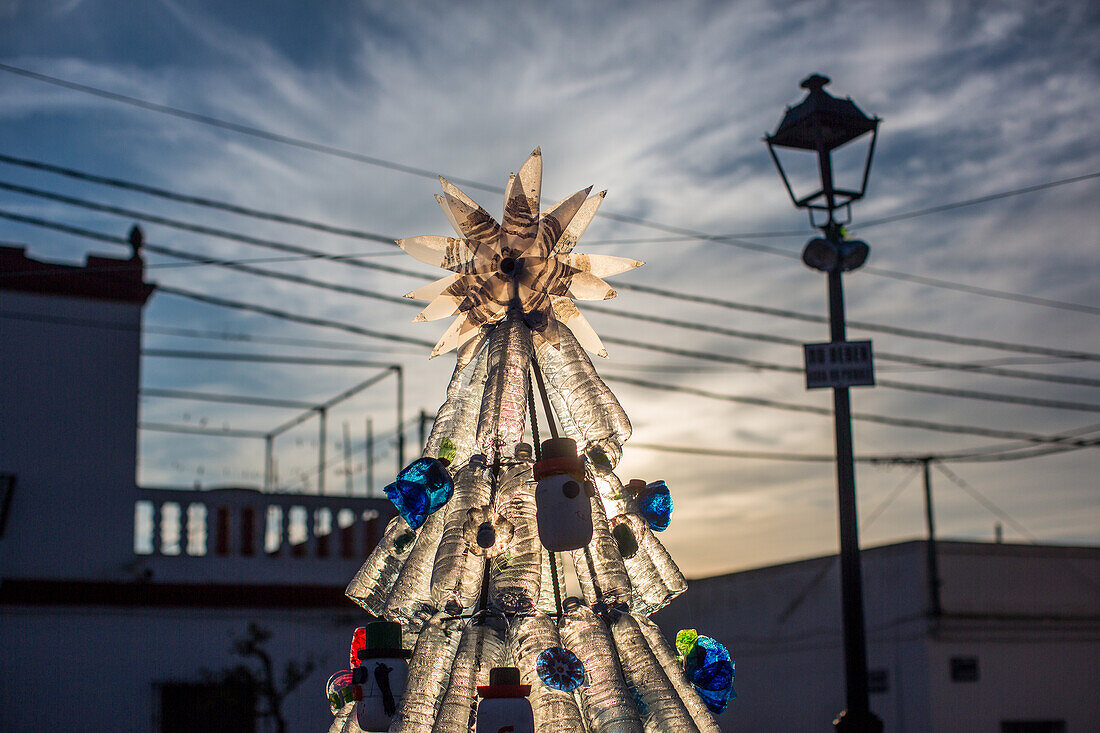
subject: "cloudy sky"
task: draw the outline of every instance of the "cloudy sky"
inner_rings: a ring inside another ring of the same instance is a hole
[[[999,520],[1009,541],[1099,542],[1100,508],[1095,447],[1020,459],[1040,443],[982,434],[994,429],[1032,436],[1100,437],[1100,303],[1096,177],[910,218],[877,220],[1100,172],[1100,9],[1084,2],[965,2],[496,3],[105,0],[0,0],[0,154],[391,237],[449,233],[431,173],[499,188],[536,145],[544,150],[544,195],[555,200],[588,185],[610,190],[602,212],[645,222],[598,217],[577,250],[637,257],[649,264],[615,280],[747,305],[820,316],[826,312],[825,278],[798,262],[810,225],[788,199],[760,139],[803,94],[797,83],[814,71],[832,77],[831,90],[883,119],[867,198],[854,207],[852,230],[873,248],[867,268],[845,277],[850,338],[873,338],[876,353],[983,367],[983,373],[878,359],[879,387],[852,390],[855,413],[938,424],[941,430],[855,421],[856,455],[933,455],[995,449],[1010,460],[947,463],[933,475],[938,528],[946,537],[990,539]],[[611,360],[598,364],[635,423],[619,476],[667,479],[678,505],[665,541],[688,574],[697,576],[836,551],[835,480],[832,463],[659,452],[632,444],[789,454],[831,454],[830,417],[613,382],[615,376],[745,398],[829,408],[828,391],[806,392],[801,375],[611,344]],[[161,292],[147,307],[145,347],[372,360],[406,365],[409,414],[438,408],[454,356],[427,361],[427,349],[200,303]],[[413,308],[227,270],[149,253],[149,278],[160,284],[434,342],[446,323],[412,324]],[[274,223],[83,181],[1,162],[0,181],[227,231],[435,274],[382,243]],[[363,367],[261,365],[146,357],[142,386],[322,402],[376,373]],[[255,485],[262,467],[260,441],[142,431],[138,479],[148,486]],[[921,480],[912,466],[860,464],[856,473],[865,545],[916,538],[924,532]],[[625,290],[603,307],[803,342],[827,341],[824,324]],[[589,313],[599,334],[788,367],[802,364],[799,347]],[[393,383],[387,379],[331,413],[329,453],[342,458],[344,422],[351,434],[354,493],[365,491],[363,443],[367,416],[379,438],[376,485],[393,477]],[[263,431],[300,411],[144,397],[144,422]],[[124,237],[134,219],[5,189],[0,211]],[[90,252],[124,256],[126,248],[0,218],[0,239],[42,259],[79,263]],[[410,276],[298,258],[255,266],[399,296],[424,282]],[[160,113],[29,77],[19,69],[374,159],[380,166]],[[148,243],[214,258],[244,260],[286,256],[239,242],[146,222]],[[291,490],[315,490],[316,425],[311,421],[279,438],[279,476]],[[185,337],[172,329],[251,335],[251,341]],[[501,209],[500,193],[465,187],[491,213]],[[346,490],[341,461],[325,477],[329,490]],[[944,340],[945,335],[1009,344],[1001,350]],[[923,339],[882,331],[879,325],[934,334]],[[741,236],[727,241],[700,241],[687,233]],[[963,398],[957,391],[992,393],[994,399]]]

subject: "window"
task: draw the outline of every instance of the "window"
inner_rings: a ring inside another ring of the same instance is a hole
[[[233,731],[237,733],[256,733],[255,694],[251,686],[240,681],[228,681],[220,683],[166,683],[159,685],[159,733],[185,733],[225,731]]]
[[[886,693],[889,689],[889,671],[883,667],[878,669],[872,669],[868,671],[868,693]]]
[[[979,680],[979,669],[977,657],[951,657],[950,664],[951,678],[953,682],[975,682]]]
[[[1001,733],[1066,733],[1066,724],[1064,720],[1051,720],[1041,721],[1038,720],[1034,721],[1001,721]]]

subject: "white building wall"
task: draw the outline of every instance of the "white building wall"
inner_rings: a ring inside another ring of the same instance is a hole
[[[116,324],[121,328],[97,328],[81,325],[0,317],[0,466],[0,472],[18,474],[5,535],[0,541],[0,577],[112,579],[124,577],[124,565],[132,559],[132,493],[135,485],[137,396],[139,380],[141,305],[62,296],[0,291],[0,310],[50,318],[95,320]]]
[[[261,609],[232,609],[172,608],[136,609],[89,607],[6,607],[0,630],[0,658],[3,662],[4,680],[0,687],[0,731],[79,731],[149,733],[157,731],[157,682],[201,682],[205,671],[213,673],[244,663],[258,665],[232,653],[233,640],[245,637],[249,621],[255,621],[274,635],[264,646],[273,656],[279,682],[287,660],[315,659],[318,667],[286,700],[283,708],[289,731],[325,732],[332,720],[324,694],[326,679],[335,671],[348,668],[348,653],[352,631],[366,619],[349,604],[350,612]],[[259,724],[257,731],[274,730]]]
[[[862,560],[869,671],[886,670],[887,690],[870,694],[870,706],[890,732],[999,733],[1003,721],[1064,721],[1069,732],[1100,730],[1100,697],[1095,690],[1100,674],[1100,550],[1092,548],[1045,547],[938,542],[943,617],[931,618],[926,543],[911,542],[865,550]],[[694,628],[725,643],[735,660],[738,697],[718,720],[724,731],[825,731],[845,703],[838,567],[832,556],[690,582],[688,592],[657,615],[660,626],[670,636],[682,628]],[[951,681],[951,657],[977,657],[980,679],[972,682]]]

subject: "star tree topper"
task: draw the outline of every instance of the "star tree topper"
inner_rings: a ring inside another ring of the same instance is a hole
[[[562,326],[569,328],[583,348],[607,358],[602,342],[572,300],[608,300],[617,294],[603,279],[641,266],[643,261],[614,256],[573,254],[573,248],[594,217],[607,191],[591,196],[589,186],[540,213],[542,155],[536,147],[517,174],[511,174],[505,194],[504,213],[501,224],[448,180],[441,178],[443,196],[435,196],[458,237],[424,235],[396,241],[403,250],[420,261],[449,270],[452,274],[404,295],[430,304],[413,319],[419,322],[457,316],[431,352],[431,358],[458,348],[460,364],[468,361],[477,352],[490,325],[503,319],[511,307],[521,312],[537,338],[557,347]]]

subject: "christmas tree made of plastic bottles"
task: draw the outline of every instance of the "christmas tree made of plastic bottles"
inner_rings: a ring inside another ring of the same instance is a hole
[[[572,253],[607,192],[591,196],[586,188],[540,214],[541,154],[537,149],[509,182],[501,224],[446,179],[438,200],[458,237],[421,236],[398,242],[408,254],[452,273],[406,296],[430,302],[416,321],[457,316],[431,355],[458,349],[457,363],[421,459],[408,466],[386,490],[399,512],[347,589],[347,595],[375,618],[400,623],[403,639],[380,644],[408,658],[407,677],[391,691],[380,715],[391,733],[466,733],[488,729],[478,723],[479,706],[486,716],[497,690],[518,690],[529,701],[535,731],[611,733],[719,731],[708,707],[721,710],[730,694],[731,669],[723,650],[688,637],[671,646],[648,617],[686,589],[685,578],[654,533],[667,527],[672,503],[664,483],[622,482],[614,471],[632,426],[615,396],[598,375],[585,350],[607,357],[601,342],[572,301],[615,296],[602,278],[640,266],[636,259]],[[330,732],[362,731],[355,707],[370,704],[353,682],[373,685],[366,662],[359,672],[347,671],[332,699],[336,717]],[[572,563],[583,597],[564,597],[566,562]],[[501,727],[497,716],[492,730],[525,730],[522,719]],[[552,435],[540,445],[538,411]],[[494,672],[507,667],[519,668],[519,679]]]

